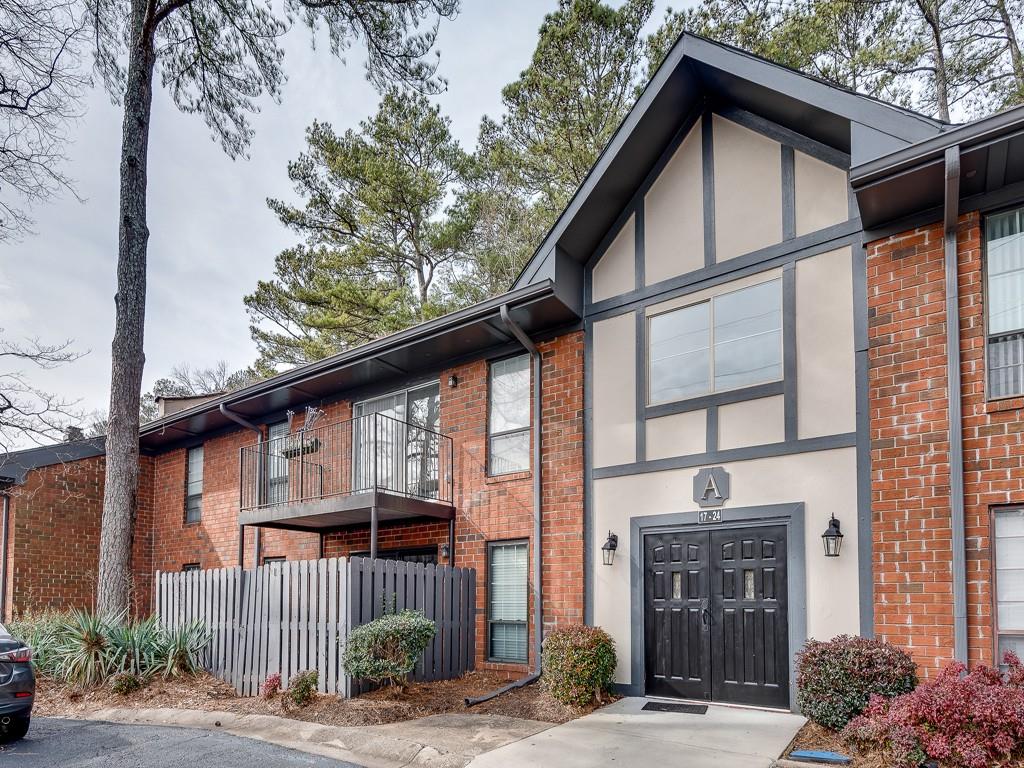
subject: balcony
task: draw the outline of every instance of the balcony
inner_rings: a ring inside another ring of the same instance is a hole
[[[453,446],[451,438],[422,426],[378,413],[370,414],[258,443],[241,449],[240,525],[324,532],[350,525],[371,523],[371,549],[375,549],[377,523],[422,517],[453,520]]]

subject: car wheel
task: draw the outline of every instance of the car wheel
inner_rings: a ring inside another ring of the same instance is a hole
[[[6,725],[0,724],[0,742],[9,742],[18,740],[22,738],[27,734],[30,724],[30,716],[11,718],[10,722]]]

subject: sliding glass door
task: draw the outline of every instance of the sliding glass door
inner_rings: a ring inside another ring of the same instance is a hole
[[[435,499],[438,491],[438,432],[440,424],[439,385],[434,383],[422,387],[398,392],[357,403],[354,408],[354,490],[370,490],[375,487],[395,493]],[[380,418],[371,418],[373,414],[379,414]]]

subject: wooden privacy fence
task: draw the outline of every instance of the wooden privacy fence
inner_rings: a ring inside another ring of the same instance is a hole
[[[418,609],[437,624],[436,636],[419,660],[412,679],[429,681],[455,678],[475,667],[475,570],[359,557],[271,563],[254,569],[229,568],[156,574],[156,613],[163,627],[174,628],[199,619],[210,629],[210,640],[202,656],[205,669],[234,687],[240,695],[255,696],[268,675],[279,672],[284,687],[299,670],[316,669],[321,692],[348,696],[368,689],[368,685],[349,680],[342,669],[341,657],[349,630],[393,610]]]

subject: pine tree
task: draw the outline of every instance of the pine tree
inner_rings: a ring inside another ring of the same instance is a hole
[[[263,369],[315,360],[441,314],[452,306],[452,285],[464,266],[471,225],[463,209],[447,203],[466,182],[471,160],[450,133],[450,121],[421,94],[391,88],[384,96],[376,115],[340,136],[326,123],[314,123],[307,131],[307,151],[288,167],[289,177],[305,204],[299,208],[274,199],[267,202],[284,224],[302,236],[304,242],[277,255],[274,280],[259,282],[255,292],[245,298]]]

